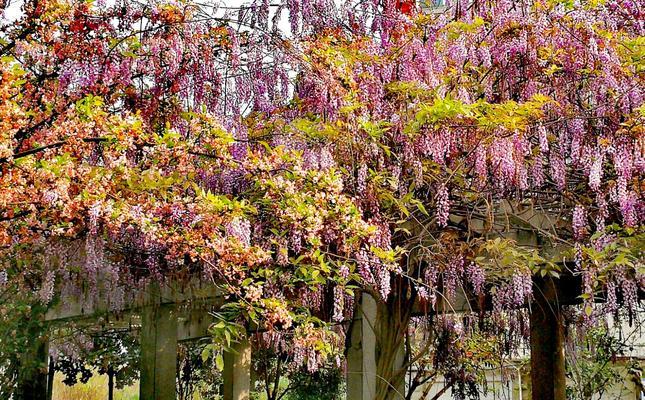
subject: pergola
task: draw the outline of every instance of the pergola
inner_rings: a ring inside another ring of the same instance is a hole
[[[86,292],[75,298],[65,298],[46,313],[46,321],[52,325],[70,322],[93,324],[100,317],[104,324],[97,329],[110,329],[140,326],[141,354],[140,399],[171,400],[176,399],[177,347],[178,342],[208,337],[208,326],[215,320],[211,313],[217,310],[225,300],[221,292],[212,284],[197,279],[184,284],[151,284],[139,290],[124,310],[111,311],[109,293],[91,300]],[[530,320],[531,332],[530,345],[532,396],[533,400],[565,400],[566,394],[563,318],[560,312],[562,305],[580,304],[580,280],[571,274],[562,274],[560,278],[535,278],[534,283],[534,302],[529,305],[532,311]],[[377,338],[373,328],[376,315],[376,302],[369,294],[364,293],[355,311],[350,330],[349,346],[346,350],[347,370],[347,400],[371,400],[373,396],[376,380],[376,348]],[[496,218],[495,223],[500,225],[500,236],[514,239],[519,245],[538,248],[556,258],[563,251],[563,247],[544,248],[539,238],[557,228],[550,218],[532,208],[504,202],[499,208],[506,218]],[[251,342],[247,339],[235,344],[232,352],[226,352],[224,363],[224,400],[249,400],[251,385]],[[415,311],[418,315],[430,313],[460,313],[473,311],[478,305],[462,292],[449,304],[440,298],[434,310],[424,310],[417,304]],[[34,393],[29,399],[44,399],[51,394],[51,375],[42,372],[34,375],[34,380],[26,383],[28,389],[22,391]],[[475,229],[483,229],[483,220],[469,221]],[[47,364],[48,353],[45,348],[41,352],[43,364]],[[463,222],[463,217],[452,216],[453,223]],[[402,366],[404,356],[402,351],[398,361]],[[405,387],[398,387],[397,392],[404,393]]]

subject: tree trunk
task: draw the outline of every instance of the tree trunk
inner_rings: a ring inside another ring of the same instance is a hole
[[[47,383],[47,400],[52,400],[53,396],[53,387],[55,375],[55,365],[53,357],[50,357],[49,360],[48,372]]]
[[[114,377],[115,373],[112,366],[110,365],[107,372],[108,374],[108,400],[113,400],[114,396]]]
[[[534,282],[537,288],[530,318],[531,334],[531,384],[533,400],[566,400],[566,393],[565,359],[564,350],[564,329],[560,306],[557,301],[556,281],[551,280],[545,281],[541,280]]]
[[[405,376],[407,360],[404,343],[406,331],[410,321],[414,296],[409,300],[408,295],[408,283],[397,276],[392,283],[392,291],[387,302],[377,301],[377,313],[374,325],[376,340],[376,388],[374,400],[398,400],[405,399]]]

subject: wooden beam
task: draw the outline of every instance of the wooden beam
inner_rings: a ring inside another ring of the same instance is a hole
[[[48,400],[52,400],[53,396],[53,388],[55,376],[55,363],[53,357],[48,357],[49,359],[47,375],[47,395],[46,399]]]

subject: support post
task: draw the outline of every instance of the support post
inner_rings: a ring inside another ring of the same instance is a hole
[[[531,349],[531,391],[533,400],[566,400],[566,386],[563,319],[560,307],[557,301],[557,282],[550,280],[535,280],[535,300],[532,306],[530,321],[531,335],[530,341]]]
[[[141,345],[141,367],[140,400],[176,400],[177,352],[177,317],[174,305],[167,304],[147,306],[142,312]]]
[[[224,357],[224,366],[223,377],[224,381],[223,394],[223,400],[249,400],[251,388],[251,344],[248,338],[246,338],[232,346],[233,351],[225,352]]]
[[[377,308],[375,300],[369,295],[364,293],[361,298],[361,302],[356,311],[352,325],[350,343],[347,353],[347,374],[346,379],[347,383],[346,400],[372,400],[375,394],[376,380],[376,337],[373,328],[376,321]]]

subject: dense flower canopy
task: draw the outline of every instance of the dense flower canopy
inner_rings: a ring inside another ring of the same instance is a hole
[[[176,278],[196,273],[213,280],[229,294],[233,319],[261,320],[269,330],[292,330],[313,368],[318,356],[334,351],[322,321],[342,321],[350,316],[356,287],[385,303],[397,298],[436,306],[437,297],[452,298],[458,289],[491,298],[496,313],[521,306],[532,298],[532,276],[582,275],[587,320],[617,309],[619,300],[632,309],[643,283],[642,247],[644,203],[645,137],[643,12],[632,2],[489,1],[457,2],[441,13],[425,12],[400,1],[334,3],[289,0],[274,7],[263,0],[234,11],[190,2],[101,3],[47,0],[26,2],[22,18],[2,28],[0,97],[0,257],[6,259],[4,273],[17,280],[34,273],[41,278],[26,280],[47,304],[52,298],[56,275],[87,282],[107,274],[115,287],[127,282]],[[64,253],[74,239],[86,241],[83,262],[48,262],[52,247]],[[516,230],[534,231],[544,252],[499,237]],[[283,11],[289,15],[289,33],[278,30]],[[600,294],[608,301],[596,309],[593,299]],[[41,261],[34,257],[37,248],[45,248]],[[533,210],[532,219],[523,219],[525,209]]]

